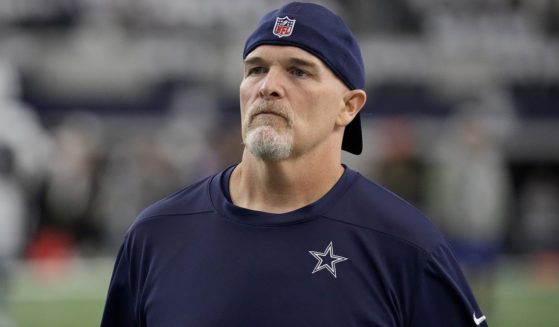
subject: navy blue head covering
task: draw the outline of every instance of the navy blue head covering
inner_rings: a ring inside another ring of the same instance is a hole
[[[257,47],[264,44],[271,45],[281,45],[298,47],[312,54],[322,60],[343,83],[350,89],[364,89],[364,67],[360,49],[356,39],[350,30],[341,18],[322,6],[310,3],[292,2],[276,10],[271,11],[261,19],[257,28],[249,37],[246,42],[243,53],[243,59]],[[342,149],[354,154],[360,154],[362,150],[362,138],[360,117],[359,113],[350,124],[346,126],[343,139]]]

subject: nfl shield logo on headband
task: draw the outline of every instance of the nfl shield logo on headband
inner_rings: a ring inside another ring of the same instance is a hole
[[[291,35],[296,21],[295,19],[291,19],[290,20],[288,16],[282,17],[284,18],[277,17],[276,20],[273,30],[273,34],[281,38],[282,37],[286,37]]]

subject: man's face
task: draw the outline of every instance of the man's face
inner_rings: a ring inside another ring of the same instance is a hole
[[[297,47],[287,46],[261,45],[254,50],[245,59],[244,77],[240,86],[240,97],[243,141],[247,149],[256,157],[266,161],[277,161],[306,154],[322,144],[333,132],[336,127],[336,117],[344,105],[343,96],[349,90],[331,71],[322,61],[313,55]]]

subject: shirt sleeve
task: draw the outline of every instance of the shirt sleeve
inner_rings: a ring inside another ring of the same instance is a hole
[[[101,327],[130,327],[137,326],[135,311],[135,303],[137,303],[136,293],[132,286],[133,280],[131,273],[130,261],[127,254],[126,245],[126,239],[120,249],[117,256],[113,272],[109,286],[108,293],[101,322]]]
[[[413,327],[442,326],[452,326],[456,327],[465,326],[482,326],[487,327],[487,321],[478,306],[467,281],[447,242],[443,241],[430,256],[423,271],[419,277],[414,302],[414,309],[408,326]]]

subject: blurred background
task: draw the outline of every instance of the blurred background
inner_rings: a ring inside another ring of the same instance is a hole
[[[238,86],[242,76],[241,54],[244,42],[263,14],[288,2],[277,0],[0,0],[0,327],[53,326],[98,326],[114,260],[123,235],[138,213],[149,204],[178,189],[239,161],[241,150]],[[365,146],[361,157],[345,154],[342,161],[420,208],[448,236],[491,326],[559,326],[559,304],[559,0],[333,0],[319,1],[343,17],[359,39],[366,65],[368,102],[362,114]]]

